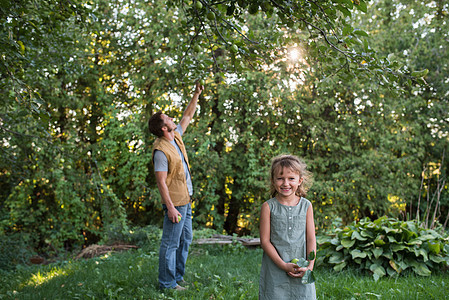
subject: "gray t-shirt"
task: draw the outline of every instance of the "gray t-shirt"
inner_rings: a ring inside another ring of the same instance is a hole
[[[156,150],[154,154],[154,168],[155,172],[168,172],[168,163],[167,159],[165,155],[162,151],[158,150]],[[182,160],[186,177],[187,186],[189,194],[191,197],[193,194],[193,187],[191,178],[187,163],[181,150],[174,140],[170,142],[176,149],[180,156]],[[182,131],[182,127],[178,124],[176,131],[182,136],[183,132]]]

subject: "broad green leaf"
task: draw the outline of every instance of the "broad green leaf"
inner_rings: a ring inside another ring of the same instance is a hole
[[[439,254],[441,250],[440,246],[440,242],[429,241],[427,244],[431,253],[439,255],[437,254]]]
[[[428,267],[425,263],[421,263],[416,261],[411,261],[410,264],[412,267],[415,273],[421,276],[430,276],[431,274],[431,272]]]
[[[389,248],[384,248],[384,253],[383,251],[382,257],[387,257],[385,258],[392,259],[393,257],[393,253],[391,249]]]
[[[311,261],[312,260],[314,260],[316,256],[314,251],[311,251],[309,254],[307,259]]]
[[[338,238],[334,238],[329,242],[333,245],[339,245],[340,243],[340,242]]]
[[[410,248],[404,245],[398,244],[392,244],[391,246],[391,250],[394,252],[400,251],[405,249],[409,249]]]
[[[341,245],[346,248],[350,248],[351,247],[355,244],[355,240],[350,239],[346,238],[345,238],[341,240]]]
[[[444,257],[439,256],[431,254],[430,253],[429,258],[430,260],[438,264],[442,263],[443,262],[449,262],[449,257],[444,258]]]
[[[427,241],[431,240],[431,241],[435,239],[436,236],[435,236],[431,234],[427,234],[419,236],[416,238],[422,241]]]
[[[398,232],[398,229],[392,228],[386,226],[382,226],[382,228],[387,234],[391,232],[396,233]]]
[[[361,241],[365,241],[368,239],[363,237],[362,237],[358,231],[354,231],[352,234],[351,239],[354,239],[352,240],[356,239]]]
[[[389,243],[397,243],[398,242],[394,236],[387,236]]]
[[[369,238],[373,238],[373,234],[367,230],[363,230],[363,228],[360,232],[360,234],[362,237]]]
[[[422,256],[424,260],[424,262],[428,260],[428,256],[426,250],[425,250],[421,248],[414,248],[414,252],[416,256],[417,257]]]
[[[305,284],[309,284],[315,282],[315,278],[313,272],[314,271],[308,270],[307,270],[301,280],[302,283]]]
[[[334,252],[336,253],[333,253],[331,257],[329,259],[329,263],[333,264],[337,264],[343,262],[341,261],[345,261],[344,260],[343,254],[339,252]]]
[[[374,243],[376,246],[382,246],[386,244],[385,241],[382,241],[384,240],[379,238],[375,240]]]
[[[395,270],[390,267],[387,267],[386,271],[388,276],[390,277],[397,276],[399,275]]]
[[[377,247],[373,249],[372,250],[372,251],[374,255],[374,256],[376,259],[380,257],[383,253],[383,249],[378,247]]]
[[[403,240],[408,241],[412,240],[411,239],[416,237],[417,235],[416,233],[411,231],[412,230],[404,229],[403,230],[403,235],[402,233],[403,239]]]
[[[345,261],[342,262],[334,266],[333,269],[337,272],[341,271],[347,264]]]
[[[408,245],[420,245],[424,242],[420,240],[416,238],[416,239],[411,240],[408,242],[405,243]]]
[[[369,267],[372,272],[380,277],[382,277],[386,275],[386,272],[384,268],[380,265],[376,264],[373,264]]]
[[[396,260],[396,264],[400,267],[401,270],[404,270],[408,268],[409,266],[405,261],[401,260]]]
[[[365,258],[367,255],[368,254],[357,249],[354,250],[353,250],[349,253],[351,254],[353,259],[358,258]]]

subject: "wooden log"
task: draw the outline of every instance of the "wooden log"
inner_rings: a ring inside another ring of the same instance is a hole
[[[194,243],[199,244],[222,244],[220,245],[228,244],[232,244],[234,240],[240,243],[245,246],[259,246],[260,244],[260,239],[258,238],[236,238],[231,236],[219,235],[215,235],[211,238],[199,239],[194,241]]]

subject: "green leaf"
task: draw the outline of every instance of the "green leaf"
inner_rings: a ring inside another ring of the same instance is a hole
[[[412,231],[407,229],[403,229],[403,235],[402,233],[403,239],[403,240],[408,241],[409,241],[413,238],[417,236],[417,234],[416,233]]]
[[[343,262],[344,260],[343,254],[339,252],[334,252],[336,253],[333,253],[331,257],[329,259],[329,263],[333,264],[337,264]]]
[[[366,3],[362,0],[360,0],[360,4],[359,5],[355,5],[356,7],[356,8],[365,13],[367,13],[367,7]]]
[[[344,261],[334,266],[333,269],[337,272],[339,272],[348,264]]]
[[[315,259],[316,256],[314,251],[311,251],[308,256],[308,260],[310,260],[310,261]]]
[[[375,240],[374,243],[376,246],[382,246],[386,244],[384,240],[383,242],[383,239],[379,238]]]
[[[385,271],[384,267],[378,264],[372,264],[369,268],[373,273],[380,277],[382,277],[386,275],[386,271]]]
[[[439,254],[441,250],[440,243],[440,242],[429,241],[427,244],[431,253],[435,254]]]
[[[314,271],[308,270],[307,270],[301,280],[302,283],[305,284],[310,284],[314,282],[315,282],[315,278],[313,272]]]
[[[426,250],[425,250],[421,248],[414,248],[414,252],[416,256],[417,257],[422,256],[424,258],[424,262],[428,260],[428,256]]]
[[[411,74],[411,76],[416,77],[423,77],[427,75],[429,71],[428,69],[424,69],[424,70],[417,71],[413,71]]]
[[[365,241],[368,239],[363,237],[362,237],[359,232],[355,231],[352,234],[351,239],[356,239],[361,241]]]
[[[367,37],[369,36],[368,33],[367,33],[364,31],[360,29],[357,29],[353,31],[353,34]]]
[[[351,254],[353,259],[358,258],[365,258],[367,255],[368,254],[357,249],[354,250],[349,253]]]
[[[374,256],[376,259],[380,257],[383,253],[383,249],[378,247],[377,247],[373,249],[372,250],[372,251],[374,255]]]
[[[391,250],[394,252],[400,251],[405,249],[409,249],[410,248],[404,245],[398,244],[392,244],[391,246]]]
[[[408,245],[420,245],[424,242],[420,240],[416,238],[416,239],[411,240],[408,242],[405,243]]]
[[[350,248],[351,247],[355,244],[355,240],[346,238],[345,238],[341,240],[341,245],[346,248]]]
[[[449,261],[449,257],[445,259],[444,257],[438,256],[431,254],[430,253],[429,258],[430,260],[438,264],[443,262],[447,262]]]
[[[398,232],[398,229],[392,228],[386,226],[382,226],[382,228],[387,234],[391,232],[396,233]]]
[[[371,239],[373,238],[373,234],[367,230],[362,230],[360,233],[361,236],[367,238],[371,238]]]
[[[339,5],[337,5],[336,8],[340,11],[342,12],[345,17],[351,17],[351,13],[346,7]]]
[[[347,35],[351,33],[352,31],[353,33],[353,27],[348,24],[344,27],[343,28],[342,33],[343,35]]]
[[[422,276],[430,276],[431,274],[431,272],[425,263],[420,263],[414,260],[410,261],[410,263],[412,267],[414,272],[419,275]]]

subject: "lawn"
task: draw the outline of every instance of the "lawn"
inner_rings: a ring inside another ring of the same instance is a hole
[[[222,246],[214,245],[192,245],[187,267],[186,280],[192,284],[187,291],[181,292],[168,291],[160,292],[157,284],[158,262],[157,247],[143,248],[120,253],[113,253],[90,259],[71,260],[63,261],[43,266],[23,266],[12,272],[0,272],[0,299],[227,299],[258,299],[258,281],[262,252],[261,248],[247,249],[239,244]],[[449,288],[449,273],[443,271],[428,277],[422,277],[411,275],[394,278],[382,278],[376,283],[369,274],[362,274],[354,270],[337,273],[330,269],[318,266],[315,270],[316,283],[318,299],[446,299]]]

